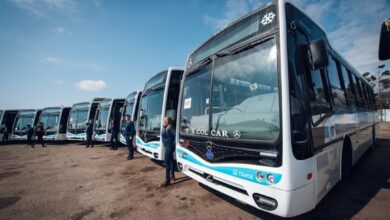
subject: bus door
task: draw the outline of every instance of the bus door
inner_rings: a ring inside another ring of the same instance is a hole
[[[340,163],[339,162],[339,148],[337,148],[338,143],[334,143],[333,139],[335,138],[334,132],[335,128],[334,120],[330,117],[332,113],[331,99],[329,91],[329,86],[325,67],[324,69],[312,70],[309,68],[307,54],[307,46],[310,40],[317,40],[315,39],[310,39],[309,35],[299,30],[295,31],[296,42],[300,50],[301,58],[301,63],[297,65],[303,67],[305,73],[306,83],[306,91],[309,113],[311,128],[311,144],[315,159],[313,164],[316,176],[314,175],[316,186],[316,199],[317,203],[321,200],[334,185],[338,182],[339,178]]]

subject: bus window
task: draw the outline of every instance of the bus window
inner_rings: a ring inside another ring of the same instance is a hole
[[[344,68],[346,67],[340,66],[341,74],[343,81],[343,85],[346,92],[346,96],[347,102],[350,106],[354,106],[355,104],[355,97],[354,90],[350,81],[350,79],[349,72]]]
[[[310,132],[309,129],[308,114],[305,101],[307,97],[304,87],[305,83],[304,64],[301,58],[299,49],[297,46],[305,43],[306,41],[305,37],[298,31],[294,33],[289,32],[288,41],[288,59],[290,94],[290,113],[292,145],[293,153],[295,157],[300,160],[308,158],[312,155],[309,143]]]
[[[364,100],[362,90],[361,84],[359,78],[355,76],[353,76],[353,79],[356,90],[358,107],[363,108],[364,108]]]
[[[316,70],[311,72],[311,74],[308,74],[309,77],[308,81],[309,93],[311,109],[312,120],[314,124],[318,122],[324,116],[331,111],[330,100],[327,91],[325,74],[324,70],[320,69],[322,70]]]
[[[341,82],[340,77],[337,68],[337,64],[335,60],[331,57],[329,59],[329,65],[327,69],[328,77],[330,84],[331,92],[333,99],[334,105],[337,107],[346,106],[347,104],[345,96],[345,93],[341,85],[340,80]]]

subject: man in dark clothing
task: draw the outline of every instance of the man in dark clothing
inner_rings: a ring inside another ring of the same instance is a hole
[[[113,120],[112,120],[110,125],[111,137],[110,141],[111,145],[111,150],[117,150],[118,146],[118,129],[115,125],[115,121]]]
[[[2,140],[3,144],[4,143],[8,142],[8,134],[9,134],[7,126],[4,126],[2,130],[3,135]]]
[[[86,125],[87,125],[86,130],[86,142],[87,140],[86,145],[87,143],[86,147],[87,149],[90,145],[92,149],[94,146],[92,139],[93,131],[93,124],[91,122],[87,122]]]
[[[35,135],[37,138],[36,143],[32,144],[33,149],[35,144],[39,143],[43,146],[41,147],[46,147],[44,143],[43,136],[45,132],[44,129],[42,122],[40,122],[36,127],[35,131]]]
[[[133,159],[133,153],[134,155],[133,148],[133,138],[135,134],[134,123],[131,121],[130,116],[131,115],[126,115],[125,118],[126,123],[125,126],[123,134],[126,140],[126,144],[128,148],[129,153],[128,154],[128,158],[126,159],[130,160]]]
[[[164,120],[163,129],[161,135],[164,149],[165,147],[164,161],[166,170],[165,175],[165,182],[160,186],[164,187],[169,186],[171,182],[170,181],[172,178],[174,182],[175,181],[174,170],[174,163],[173,156],[175,149],[175,130],[173,126],[172,125],[172,119],[168,116],[164,118]]]
[[[26,133],[27,137],[28,145],[32,146],[33,142],[32,144],[32,139],[34,131],[30,124],[27,125]]]

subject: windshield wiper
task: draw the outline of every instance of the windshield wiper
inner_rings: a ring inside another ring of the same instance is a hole
[[[233,46],[222,51],[216,54],[217,57],[222,57],[231,55],[236,54],[241,52],[252,48],[264,42],[270,40],[268,39],[259,39],[261,40],[257,40],[248,44],[246,44],[236,47],[238,46]]]

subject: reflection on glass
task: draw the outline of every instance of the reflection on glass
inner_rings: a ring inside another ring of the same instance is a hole
[[[109,106],[102,106],[100,109],[97,121],[96,128],[98,130],[104,130],[108,127],[107,122],[109,114]]]
[[[235,54],[215,59],[213,74],[211,97],[210,96],[210,68],[205,68],[197,73],[195,73],[187,78],[184,85],[184,93],[182,101],[181,126],[182,132],[194,135],[203,135],[227,138],[244,139],[254,139],[268,141],[274,141],[279,135],[280,129],[278,84],[277,65],[277,51],[275,39],[271,39],[252,48]],[[211,117],[212,125],[208,126],[209,117]]]
[[[155,131],[160,131],[161,123],[162,108],[164,93],[164,89],[160,89],[156,91],[151,91],[142,97],[141,105],[140,106],[141,116],[139,119],[140,130]]]

